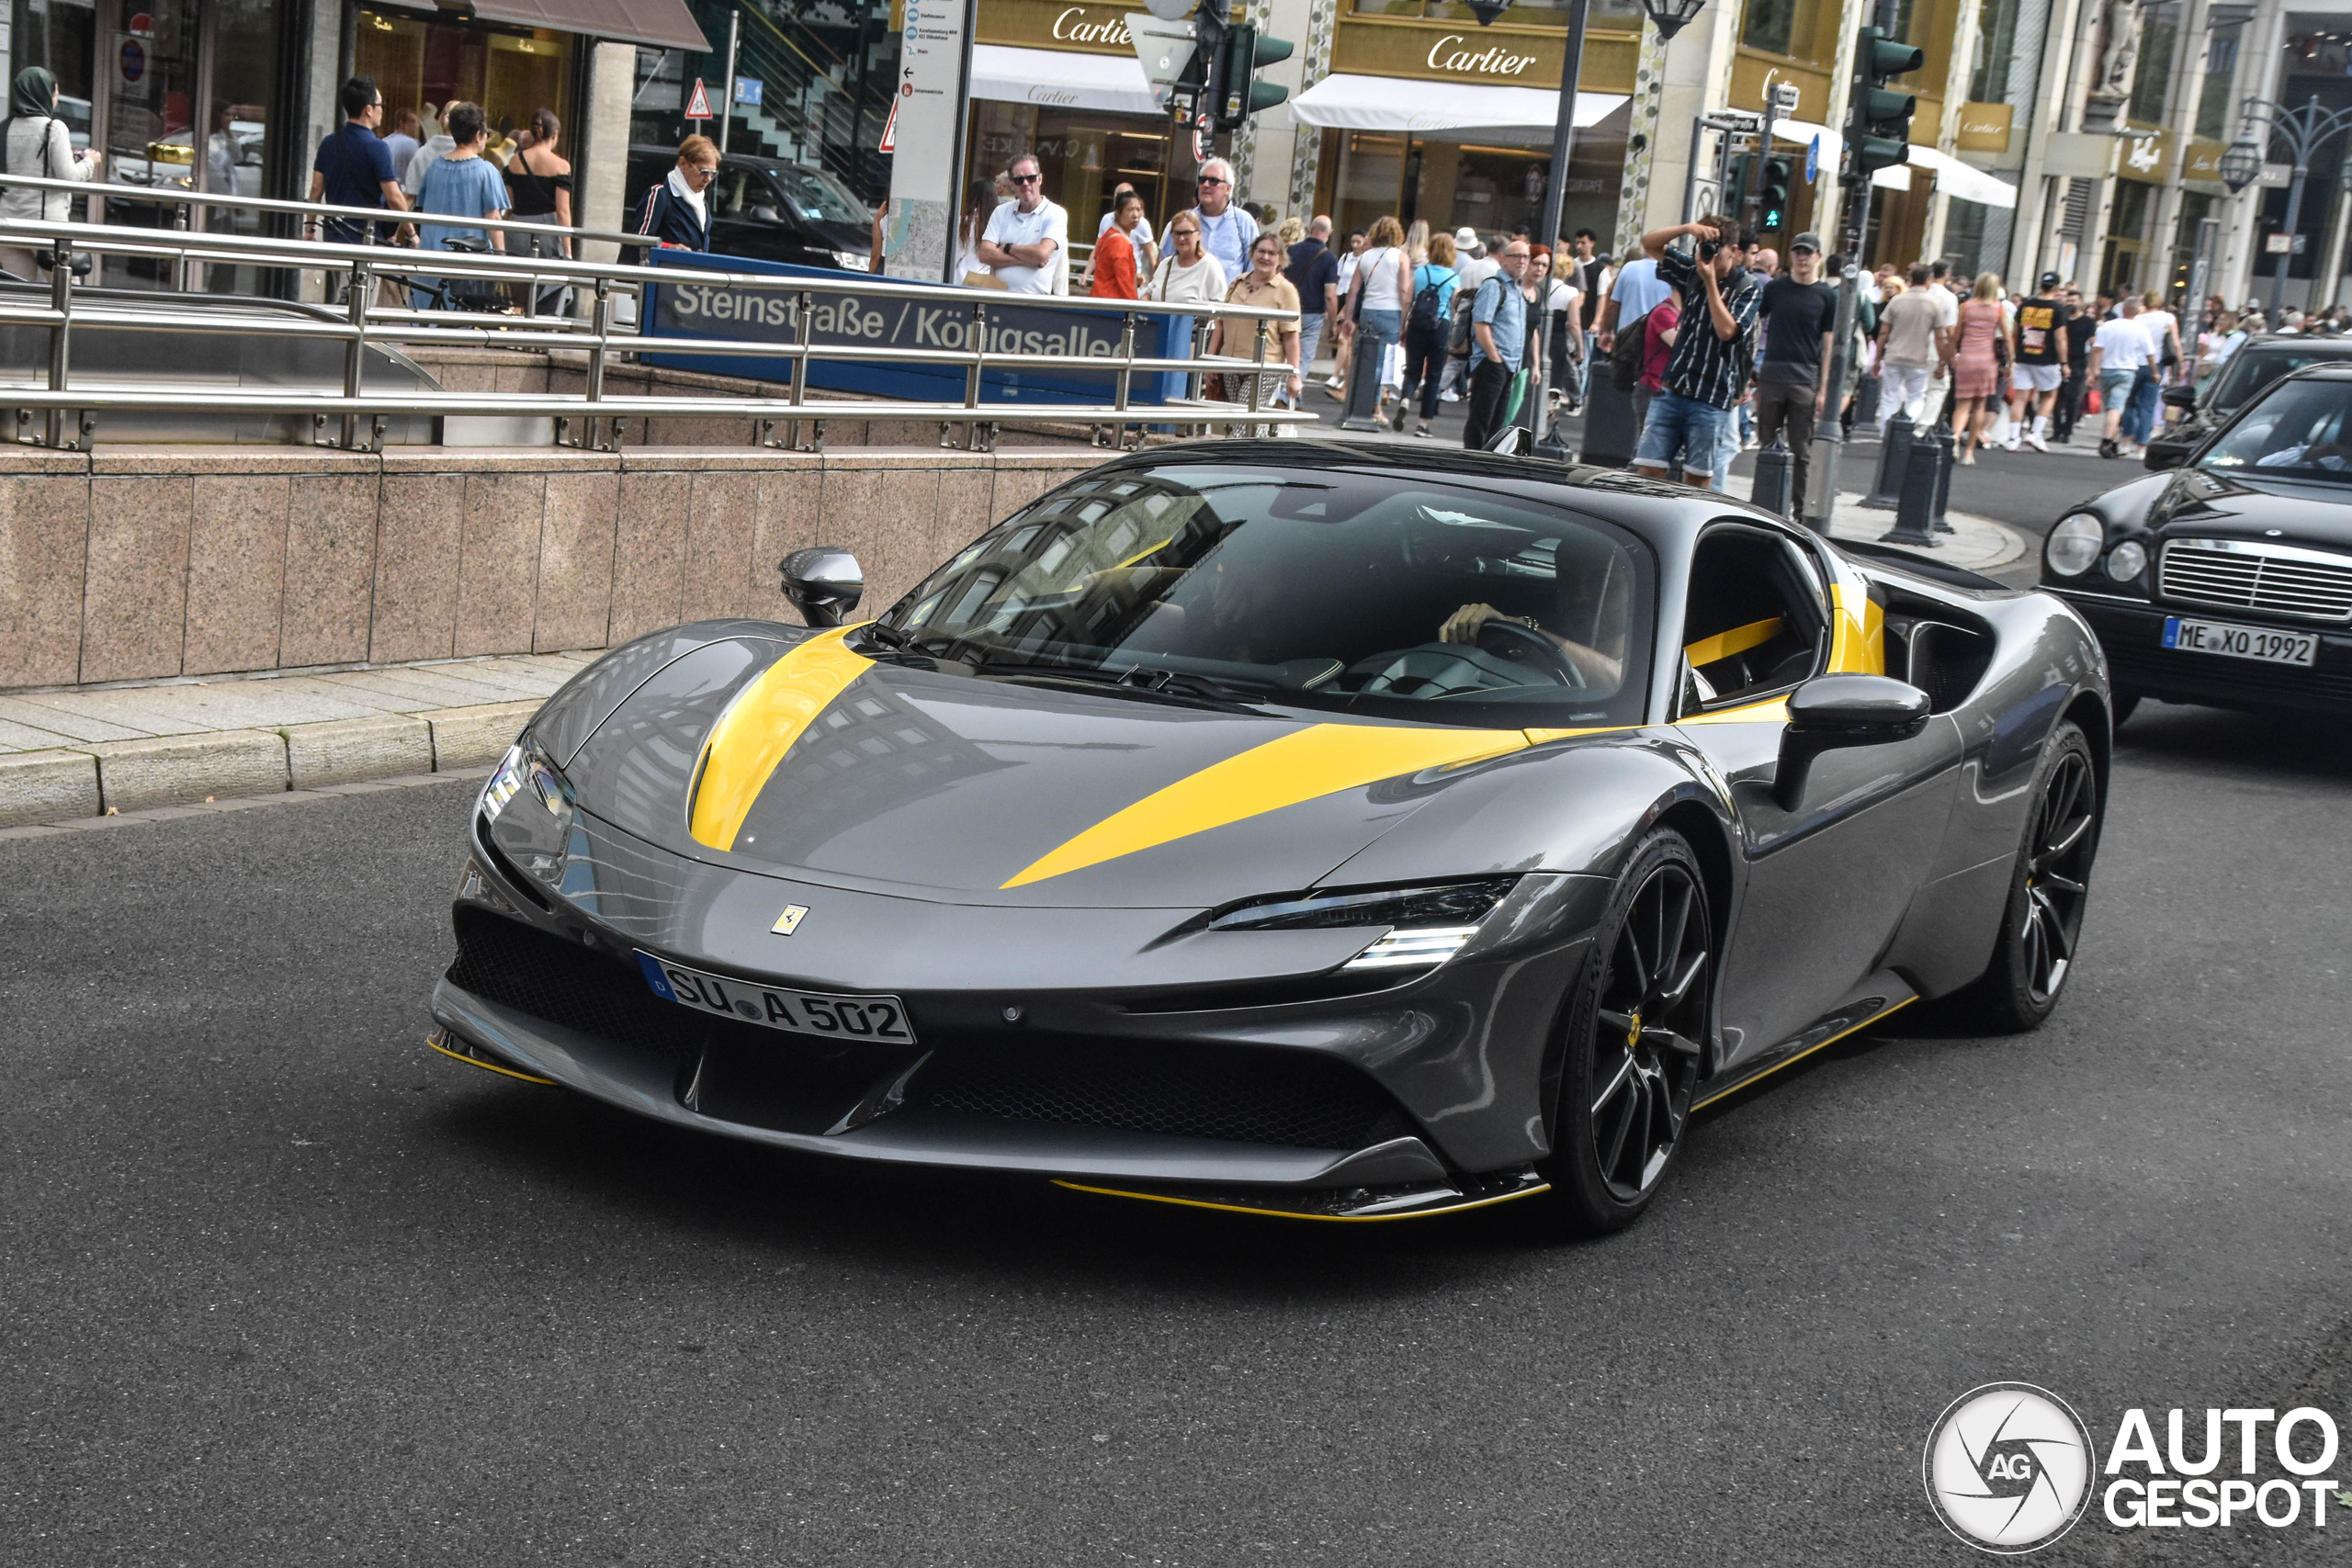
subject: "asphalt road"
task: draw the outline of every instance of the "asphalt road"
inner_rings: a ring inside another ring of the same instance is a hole
[[[1632,1233],[1593,1244],[1549,1242],[1515,1212],[1356,1228],[1174,1212],[1013,1181],[876,1173],[682,1134],[442,1059],[421,1045],[470,786],[453,784],[0,844],[8,1086],[0,1165],[0,1558],[10,1563],[1419,1563],[1973,1562],[1923,1502],[1919,1443],[1945,1404],[1985,1381],[2019,1378],[2057,1390],[2107,1442],[2128,1407],[2324,1405],[2352,1415],[2352,1139],[2343,1113],[2352,743],[2198,709],[2151,707],[2128,728],[2077,979],[2058,1017],[2029,1038],[1946,1038],[1931,1020],[1849,1043],[1704,1119],[1660,1206]],[[2045,1562],[2341,1561],[2312,1531],[2118,1531],[2092,1515]]]

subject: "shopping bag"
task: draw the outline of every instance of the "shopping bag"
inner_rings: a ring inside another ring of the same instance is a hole
[[[2086,394],[2085,403],[2085,412],[2089,414],[2100,414],[2103,411],[2102,399],[2099,390],[2094,387]]]

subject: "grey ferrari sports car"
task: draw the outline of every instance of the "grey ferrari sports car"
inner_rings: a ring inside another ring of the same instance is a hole
[[[876,620],[842,626],[860,586],[841,551],[796,551],[784,585],[809,624],[700,622],[639,639],[587,668],[537,715],[481,794],[453,914],[458,954],[431,998],[441,1051],[678,1125],[836,1157],[1036,1173],[1085,1190],[1338,1221],[1392,1218],[1537,1197],[1574,1229],[1622,1226],[1654,1201],[1697,1110],[1918,998],[1951,996],[2003,1029],[2031,1028],[2055,1006],[2073,965],[2107,791],[2110,694],[2097,641],[2058,600],[1868,547],[1842,547],[1716,494],[1536,460],[1286,440],[1188,445],[1122,457],[1061,486],[972,543]]]

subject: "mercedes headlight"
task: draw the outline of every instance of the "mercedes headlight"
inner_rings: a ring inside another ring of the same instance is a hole
[[[482,791],[481,807],[492,843],[525,874],[554,889],[562,886],[575,823],[577,799],[571,785],[549,756],[527,738],[509,750]]]
[[[2075,513],[2062,520],[2051,532],[2045,543],[2045,560],[2053,573],[2067,577],[2078,576],[2087,570],[2098,558],[2105,538],[2105,526],[2098,517],[2087,513]]]
[[[1389,929],[1341,968],[1347,971],[1433,967],[1449,960],[1464,945],[1518,881],[1515,876],[1417,887],[1340,893],[1259,902],[1228,911],[1209,922],[1208,929],[1221,931],[1265,931],[1385,927]]]
[[[2128,540],[2118,545],[2108,556],[2107,573],[2117,583],[2130,583],[2138,580],[2147,566],[2147,551],[2140,542]]]

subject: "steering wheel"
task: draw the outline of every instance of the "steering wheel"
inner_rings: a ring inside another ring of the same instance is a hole
[[[1578,688],[1588,685],[1583,674],[1567,656],[1544,635],[1518,622],[1492,617],[1479,625],[1476,644],[1489,653],[1515,663],[1531,665],[1565,686]]]

